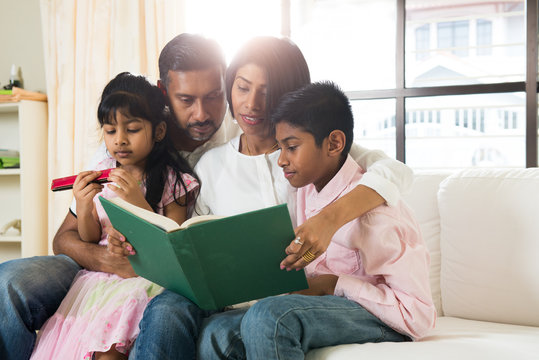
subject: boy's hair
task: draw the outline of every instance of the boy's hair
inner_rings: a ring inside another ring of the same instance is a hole
[[[340,130],[346,135],[346,142],[342,154],[347,155],[353,142],[353,134],[354,120],[349,100],[342,90],[335,84],[331,82],[315,82],[295,91],[290,92],[283,96],[271,119],[274,126],[281,122],[284,122],[312,134],[315,140],[316,145],[320,147],[324,139],[328,137],[331,132],[335,130]]]
[[[306,61],[299,47],[288,38],[279,38],[267,36],[259,36],[253,38],[244,44],[234,57],[227,69],[225,79],[227,100],[229,104],[229,109],[234,117],[231,94],[232,88],[238,69],[248,64],[253,63],[265,70],[267,75],[266,114],[268,119],[282,95],[291,91],[297,89],[310,83],[310,72]]]
[[[197,70],[204,70],[216,66],[220,66],[224,74],[226,67],[225,59],[221,49],[217,42],[196,34],[182,33],[174,38],[165,45],[160,54],[158,63],[161,83],[167,88],[169,83],[168,74],[169,71],[179,71],[183,72]]]
[[[143,76],[137,76],[124,71],[110,81],[103,90],[97,113],[99,122],[102,128],[105,124],[115,124],[118,111],[125,116],[139,117],[152,123],[152,138],[155,134],[156,127],[162,122],[166,122],[166,118],[170,115],[167,110],[164,96],[158,87],[152,84]],[[196,198],[195,192],[189,193],[181,175],[186,173],[196,177],[188,163],[175,149],[166,131],[165,137],[160,141],[155,143],[147,159],[144,171],[146,191],[145,197],[154,211],[158,212],[158,204],[161,200],[165,184],[168,178],[170,169],[174,171],[176,178],[173,188],[175,195],[177,190],[183,188],[186,194],[186,203],[181,203],[175,198],[177,203],[184,206],[193,202]]]

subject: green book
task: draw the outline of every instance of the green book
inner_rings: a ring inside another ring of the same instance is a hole
[[[288,271],[280,269],[280,263],[285,256],[285,249],[294,237],[294,233],[286,204],[279,205],[229,217],[218,217],[211,215],[194,217],[179,225],[170,219],[147,210],[134,206],[119,198],[110,200],[99,198],[114,228],[121,232],[136,250],[136,255],[128,256],[136,274],[188,298],[203,309],[217,309],[244,302],[303,289],[308,287],[304,271]]]

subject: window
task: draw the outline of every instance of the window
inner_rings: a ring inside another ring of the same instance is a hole
[[[477,55],[484,55],[484,56],[492,54],[492,21],[483,19],[478,19],[476,23],[476,39],[477,49],[476,51]]]
[[[416,60],[423,60],[429,57],[428,51],[430,48],[430,29],[429,24],[425,24],[420,26],[415,29]]]
[[[537,166],[539,134],[537,116],[537,20],[527,23],[526,19],[537,19],[537,0],[474,1],[454,0],[280,0],[263,0],[255,2],[248,0],[187,0],[189,14],[200,14],[189,19],[188,32],[202,32],[221,41],[229,58],[243,41],[252,36],[261,34],[290,36],[303,51],[310,68],[313,81],[330,79],[340,85],[350,98],[356,121],[355,141],[367,147],[380,149],[415,168],[452,168],[474,166]],[[239,22],[221,14],[231,10]],[[437,150],[442,143],[446,151]],[[211,14],[203,9],[213,8]]]
[[[459,57],[463,57],[468,56],[468,51],[469,25],[468,21],[453,21],[449,22],[441,22],[437,24],[438,48],[441,51],[447,51]]]

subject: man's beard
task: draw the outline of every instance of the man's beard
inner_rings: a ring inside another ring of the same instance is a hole
[[[188,135],[192,140],[197,141],[205,141],[211,138],[215,133],[218,129],[212,126],[214,130],[209,132],[203,136],[194,136],[190,130],[190,128],[200,126],[200,127],[208,125],[208,124],[211,125],[215,124],[211,121],[207,120],[207,121],[188,124],[186,131]]]

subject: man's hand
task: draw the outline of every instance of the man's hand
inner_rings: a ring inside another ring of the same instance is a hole
[[[321,275],[307,279],[309,288],[304,290],[293,292],[293,294],[307,295],[312,296],[333,295],[335,291],[336,284],[338,279],[338,276],[330,274],[324,274],[326,275]]]
[[[77,218],[70,213],[68,213],[56,234],[53,241],[53,249],[55,254],[64,254],[70,257],[78,263],[83,268],[93,271],[98,271],[112,273],[124,278],[135,277],[136,275],[127,257],[118,256],[109,252],[106,246],[96,244],[82,241],[78,232]]]

